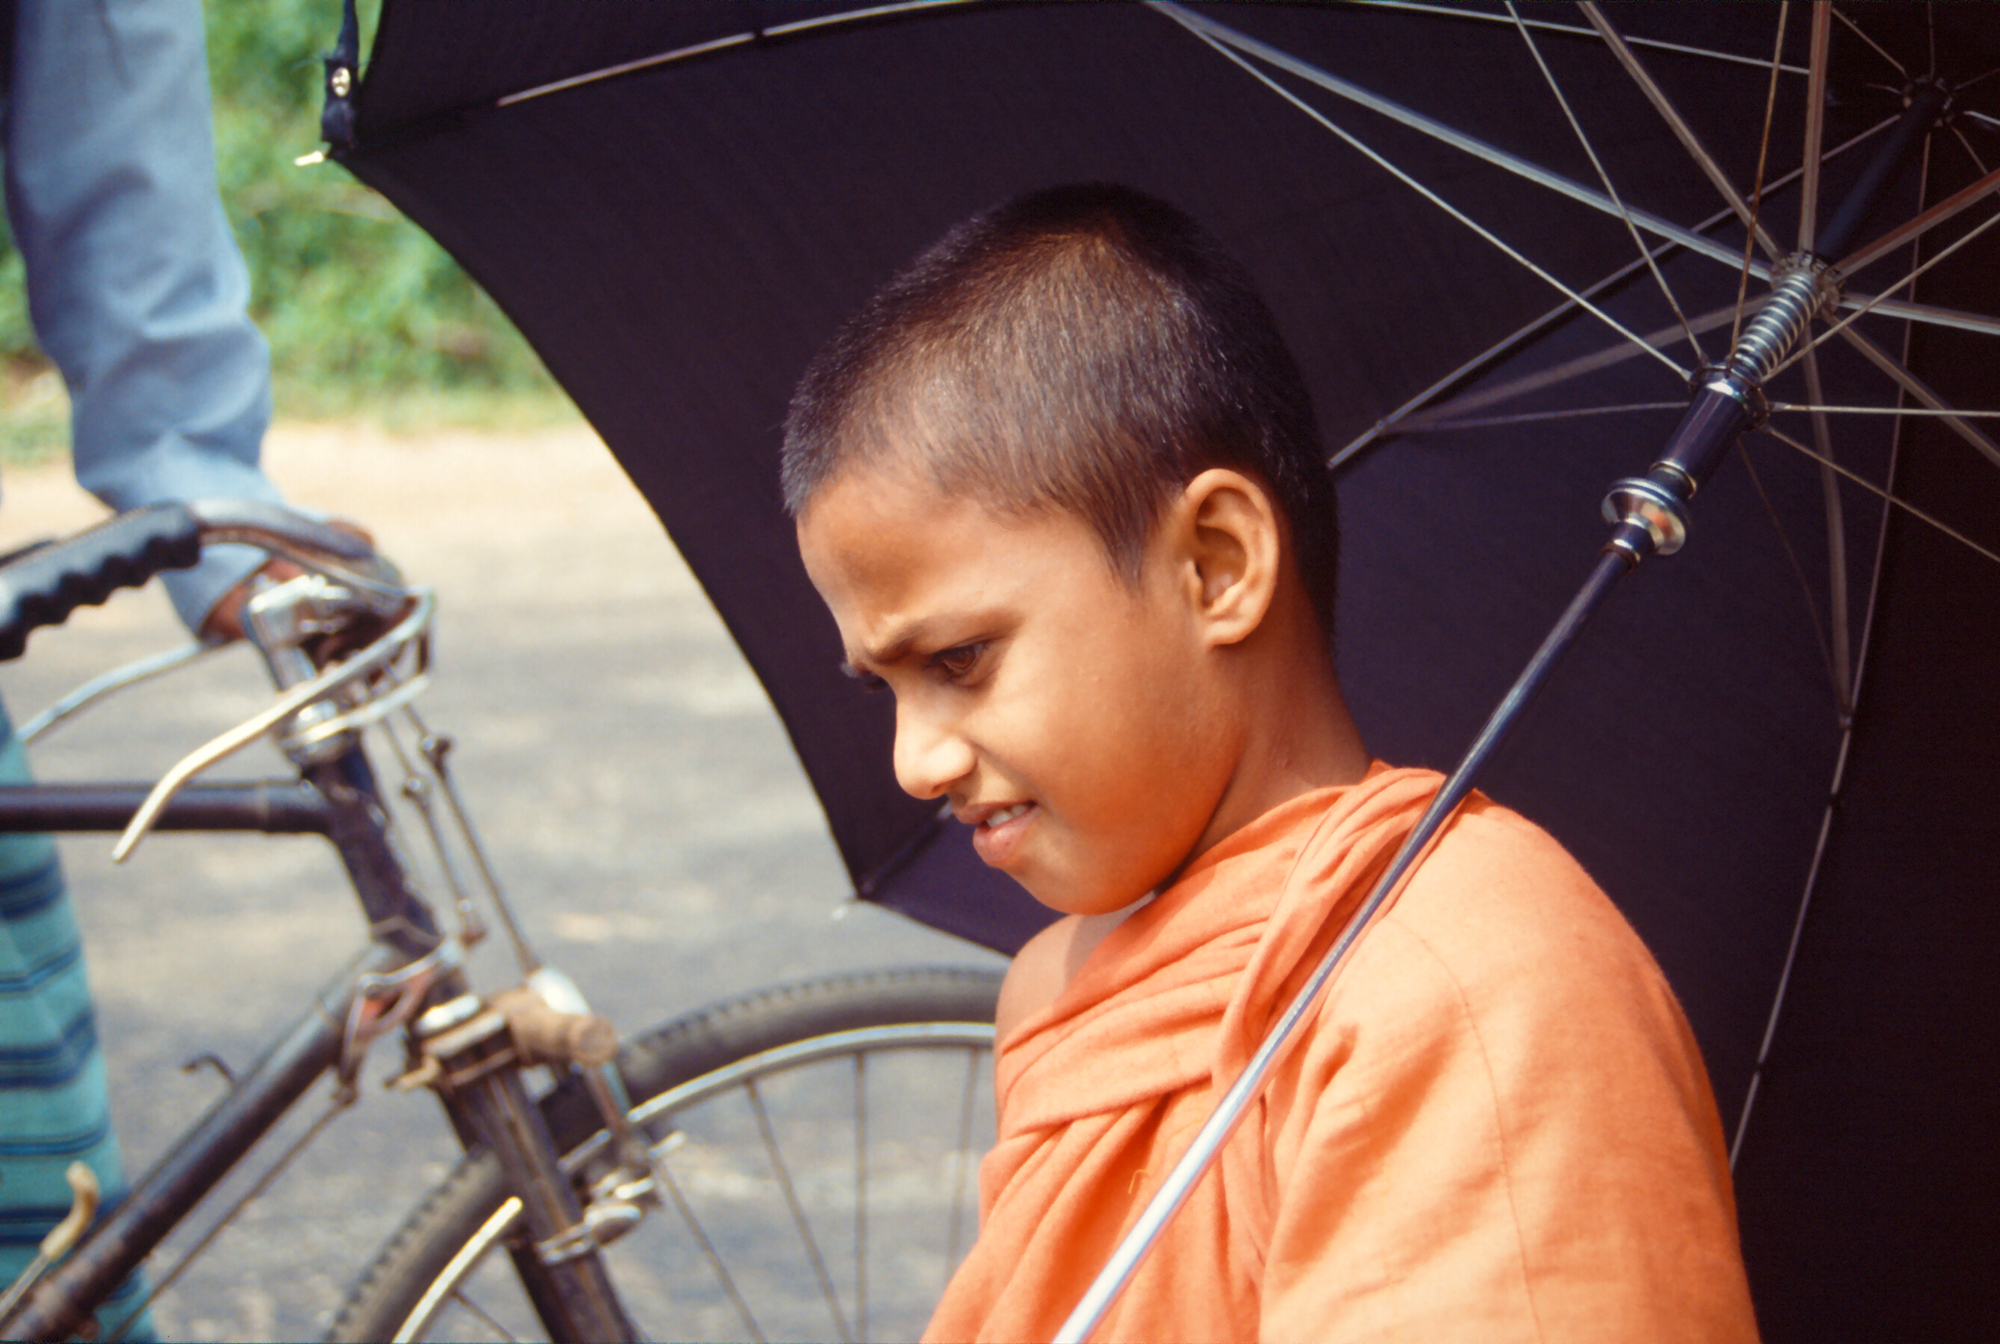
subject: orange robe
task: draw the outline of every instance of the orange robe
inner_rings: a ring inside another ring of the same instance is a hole
[[[1658,967],[1620,914],[1568,854],[1540,828],[1475,794],[1394,903],[1376,916],[1264,1092],[1092,1338],[1102,1341],[1592,1341],[1755,1340],[1720,1124],[1695,1041]],[[935,1340],[1049,1340],[1258,1042],[1387,863],[1440,782],[1434,773],[1376,766],[1361,784],[1303,795],[1225,839],[1099,945],[1061,996],[1002,1041],[996,1062],[1000,1139],[981,1167],[982,1234],[943,1298],[925,1337]]]

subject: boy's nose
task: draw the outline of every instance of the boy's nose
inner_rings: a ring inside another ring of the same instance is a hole
[[[973,750],[962,736],[917,711],[907,699],[898,698],[894,766],[899,786],[919,799],[937,798],[948,792],[953,784],[972,772],[975,762]]]

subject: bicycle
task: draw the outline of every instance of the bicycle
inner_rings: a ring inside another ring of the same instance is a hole
[[[614,1049],[612,1029],[526,944],[452,784],[449,739],[428,729],[411,703],[427,684],[435,594],[404,582],[351,537],[269,506],[202,505],[142,509],[0,566],[0,654],[18,656],[27,631],[195,558],[204,542],[247,541],[298,561],[308,574],[256,595],[246,618],[280,691],[270,708],[190,756],[155,785],[39,784],[0,789],[0,830],[123,830],[122,853],[150,829],[321,833],[335,844],[370,922],[372,942],[111,1213],[57,1260],[0,1320],[0,1335],[35,1338],[65,1335],[329,1072],[336,1079],[333,1105],[217,1223],[224,1226],[358,1093],[368,1045],[400,1029],[406,1047],[395,1087],[437,1093],[467,1154],[366,1272],[332,1326],[338,1339],[450,1337],[542,1327],[554,1338],[632,1338],[645,1323],[673,1336],[868,1338],[885,1325],[914,1330],[973,1232],[968,1200],[975,1150],[986,1140],[993,973],[934,969],[842,977],[756,993],[673,1021]],[[451,915],[436,917],[361,738],[386,748]],[[514,948],[524,984],[496,994],[472,994],[462,962],[491,911]],[[207,766],[265,734],[275,734],[298,776],[236,785],[193,782]],[[145,661],[87,684],[25,732],[74,715],[112,692],[191,661],[194,650]],[[911,1098],[939,1088],[943,1121]],[[156,1274],[156,1291],[172,1285],[187,1261]],[[782,1248],[764,1233],[775,1225],[797,1238]],[[886,1094],[897,1102],[885,1118],[870,1103]]]

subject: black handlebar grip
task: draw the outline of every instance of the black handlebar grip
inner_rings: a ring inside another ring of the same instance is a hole
[[[200,561],[202,547],[200,522],[184,504],[159,504],[124,513],[60,541],[30,551],[0,567],[0,661],[16,659],[24,652],[29,632],[38,627],[60,625],[79,606],[102,604],[119,587],[140,587],[162,570],[190,568]]]

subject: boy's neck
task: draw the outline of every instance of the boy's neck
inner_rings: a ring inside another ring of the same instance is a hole
[[[1358,784],[1373,761],[1346,706],[1316,619],[1296,609],[1266,623],[1258,635],[1234,650],[1242,657],[1232,676],[1240,731],[1237,766],[1188,862],[1227,836],[1284,803],[1317,789]],[[1278,602],[1305,605],[1303,592],[1280,595]]]

